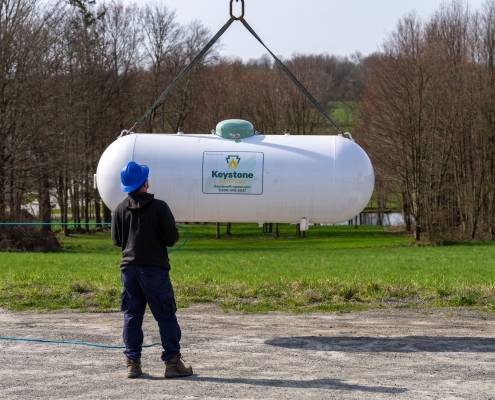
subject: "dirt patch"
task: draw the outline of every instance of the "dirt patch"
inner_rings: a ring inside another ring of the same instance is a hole
[[[0,249],[5,250],[39,251],[51,250],[60,248],[60,244],[55,233],[51,231],[45,231],[39,230],[34,226],[5,226],[0,228]]]
[[[215,306],[194,306],[177,312],[183,331],[183,356],[194,366],[195,376],[176,380],[164,380],[159,346],[143,350],[143,369],[147,373],[137,380],[127,380],[121,350],[96,348],[86,346],[0,340],[0,394],[10,399],[49,398],[202,398],[284,399],[303,398],[398,398],[413,399],[436,398],[468,398],[487,399],[495,397],[495,316],[477,311],[442,309],[426,310],[396,309],[338,314],[334,313],[290,314],[275,312],[260,314],[225,313]],[[0,336],[29,337],[121,345],[121,315],[117,313],[54,313],[40,314],[0,310]],[[145,344],[159,341],[158,329],[149,312],[145,319]]]

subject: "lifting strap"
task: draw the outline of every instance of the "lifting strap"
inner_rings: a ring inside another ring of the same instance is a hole
[[[128,131],[123,131],[122,136],[132,133],[142,121],[160,102],[163,98],[181,77],[197,63],[230,26],[235,20],[239,20],[246,28],[261,44],[269,53],[277,63],[297,87],[333,126],[341,135],[343,133],[336,123],[332,120],[328,114],[323,108],[295,76],[273,52],[267,47],[256,33],[247,22],[244,18],[244,0],[240,0],[242,4],[242,12],[241,16],[235,17],[232,13],[232,6],[234,0],[230,0],[230,18],[218,32],[182,71],[174,79],[155,101]]]

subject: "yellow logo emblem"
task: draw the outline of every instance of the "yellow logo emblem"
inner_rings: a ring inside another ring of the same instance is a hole
[[[229,169],[233,166],[237,169],[240,162],[240,157],[236,155],[230,155],[226,158],[227,164]]]

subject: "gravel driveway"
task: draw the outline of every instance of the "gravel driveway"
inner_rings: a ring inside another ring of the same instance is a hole
[[[182,346],[184,358],[193,365],[195,376],[173,380],[164,380],[159,346],[143,350],[143,376],[136,380],[126,379],[121,349],[106,349],[77,345],[0,340],[0,397],[11,399],[49,398],[148,399],[232,399],[295,399],[398,398],[403,399],[447,398],[495,399],[495,315],[459,309],[386,309],[365,312],[294,314],[287,313],[247,314],[223,311],[212,305],[199,305],[177,311],[183,332]],[[64,312],[50,313],[14,312],[0,309],[0,336],[27,337],[121,345],[121,313],[86,313]],[[157,327],[149,311],[145,318],[145,344],[159,341]]]

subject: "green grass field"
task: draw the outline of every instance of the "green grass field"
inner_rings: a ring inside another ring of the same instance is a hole
[[[409,236],[386,232],[382,227],[361,226],[357,230],[352,226],[311,226],[306,238],[296,238],[294,225],[280,225],[280,239],[262,231],[256,224],[234,224],[232,228],[233,235],[215,239],[215,225],[188,225],[192,235],[184,248],[169,255],[172,267],[171,275],[179,305],[186,306],[195,302],[214,302],[225,308],[248,311],[284,310],[297,312],[308,311],[354,310],[387,306],[461,306],[482,308],[488,311],[495,310],[495,242],[475,242],[450,246],[416,246]],[[104,310],[117,308],[120,291],[119,268],[120,250],[111,243],[109,232],[61,237],[62,250],[40,253],[18,252],[0,252],[0,306],[12,309],[50,310],[64,308],[77,308],[83,310]]]
[[[354,119],[355,121],[356,106],[355,102],[348,102],[342,101],[340,102],[331,102],[328,104],[329,112],[330,116],[339,127],[345,131],[353,131]]]

